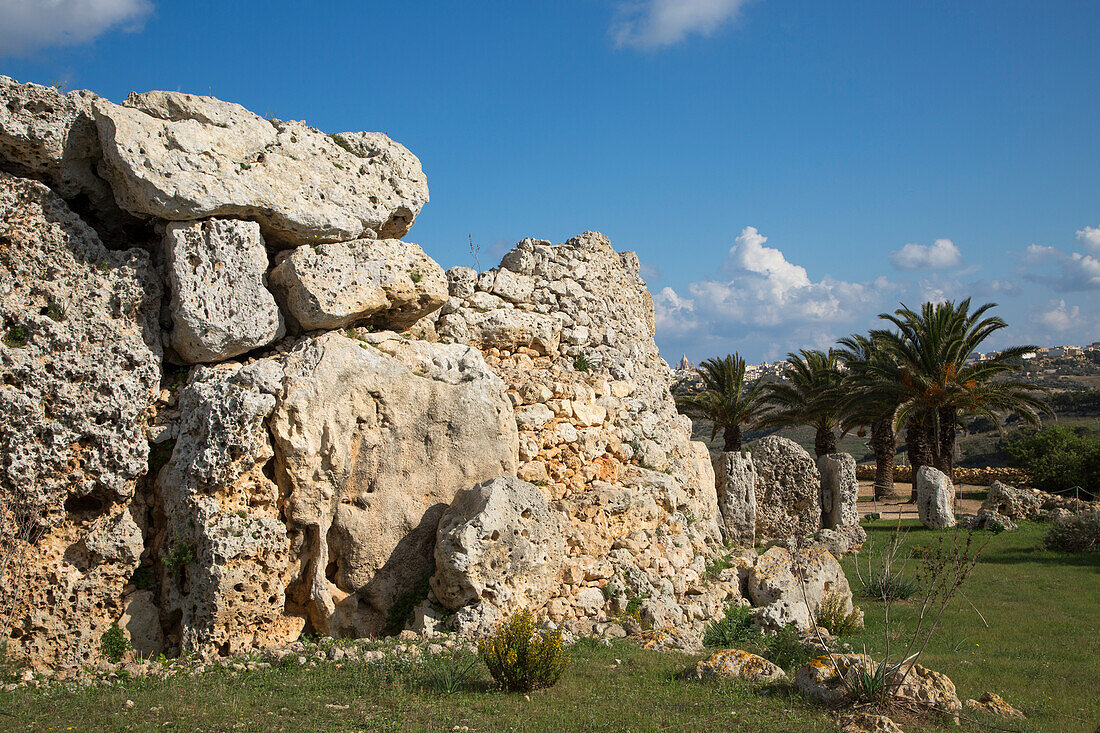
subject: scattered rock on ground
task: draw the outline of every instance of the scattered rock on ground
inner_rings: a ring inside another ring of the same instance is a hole
[[[696,678],[717,677],[732,678],[759,683],[772,682],[786,677],[785,672],[775,664],[755,654],[735,649],[728,649],[715,652],[707,658],[697,663],[695,667]]]
[[[968,699],[965,703],[967,707],[1004,718],[1024,719],[1026,717],[1024,713],[1014,707],[997,694],[989,692],[985,692],[979,699]]]
[[[902,729],[891,719],[887,716],[864,713],[857,713],[848,715],[842,715],[839,720],[840,733],[903,733]]]

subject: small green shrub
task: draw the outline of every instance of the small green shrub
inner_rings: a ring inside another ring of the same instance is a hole
[[[563,648],[561,629],[549,630],[536,630],[534,618],[528,610],[522,610],[513,615],[493,634],[482,637],[478,642],[478,653],[494,679],[504,688],[511,691],[524,692],[554,685],[569,664],[569,657]]]
[[[882,516],[878,513],[868,513],[864,518],[865,521],[870,522],[878,521]]]
[[[807,662],[817,654],[816,650],[804,641],[796,625],[792,623],[774,634],[762,636],[758,645],[757,653],[785,670],[791,670]]]
[[[1066,517],[1058,520],[1052,525],[1044,539],[1044,544],[1048,549],[1064,552],[1085,552],[1093,550],[1100,550],[1100,512],[1090,511],[1078,515]]]
[[[725,570],[734,567],[727,556],[714,559],[706,565],[705,573],[705,577],[709,579],[715,579]]]
[[[154,585],[154,579],[151,570],[146,566],[139,566],[134,572],[131,578],[130,582],[140,590],[146,590],[150,588]]]
[[[105,658],[114,663],[122,661],[128,651],[132,648],[131,644],[117,623],[112,623],[108,629],[102,636],[100,641],[101,645],[101,650]]]
[[[714,648],[730,648],[760,634],[753,627],[754,618],[750,608],[729,604],[726,608],[724,617],[707,625],[704,632],[703,642],[704,646]]]
[[[430,588],[428,576],[425,576],[412,590],[408,591],[397,598],[388,610],[386,623],[382,630],[383,635],[391,636],[399,634],[403,631],[414,613],[415,608],[428,597]]]
[[[851,682],[856,700],[863,702],[874,702],[884,700],[887,690],[886,676],[889,669],[888,665],[884,663],[876,666],[873,671],[869,670],[866,665],[860,665],[856,668]]]
[[[428,673],[428,680],[431,686],[440,692],[449,695],[457,693],[470,679],[479,657],[466,651],[460,651],[452,654],[434,655],[428,655],[424,657],[424,663]]]
[[[589,372],[592,366],[587,357],[582,351],[574,359],[574,368],[578,371]]]
[[[888,601],[907,600],[919,591],[919,584],[914,580],[895,572],[885,571],[880,573],[873,573],[863,587],[863,592],[867,597],[879,600]]]
[[[172,547],[163,557],[163,562],[165,566],[171,570],[177,570],[190,563],[195,560],[195,554],[194,547],[187,543],[176,543]]]
[[[830,590],[823,599],[817,615],[817,624],[836,636],[844,636],[853,633],[862,627],[862,614],[856,609],[849,613],[846,609],[847,604],[844,596]]]
[[[62,322],[66,319],[67,313],[67,309],[59,303],[51,301],[44,310],[44,315],[45,315],[56,322]]]
[[[410,273],[410,278],[413,283],[419,283],[422,278],[422,274],[417,270],[415,270]]]
[[[1055,424],[1034,432],[1023,432],[1007,442],[1005,449],[1011,465],[1025,470],[1035,486],[1051,492],[1068,491],[1078,486],[1093,490],[1100,488],[1100,435],[1084,429],[1073,429]],[[1091,499],[1091,491],[1082,491],[1082,498]]]
[[[6,346],[10,348],[21,348],[26,345],[29,335],[26,328],[17,326],[8,329],[8,330],[0,341]]]

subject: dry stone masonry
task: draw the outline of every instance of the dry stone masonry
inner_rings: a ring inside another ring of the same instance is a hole
[[[303,632],[362,637],[410,629],[481,632],[519,608],[529,608],[573,633],[636,637],[656,645],[690,647],[728,604],[755,604],[762,624],[806,623],[827,592],[852,598],[833,555],[853,546],[851,460],[839,456],[821,472],[800,447],[781,438],[765,438],[752,454],[709,455],[671,399],[671,372],[654,344],[654,310],[634,253],[615,251],[605,236],[589,231],[562,244],[524,239],[492,270],[443,269],[419,246],[403,240],[429,195],[417,157],[382,133],[322,133],[301,123],[266,119],[230,102],[177,92],[132,93],[120,106],[88,92],[67,93],[0,77],[0,488],[39,533],[0,599],[29,601],[11,625],[11,650],[36,666],[68,670],[101,658],[103,634],[116,622],[141,654],[226,654],[293,643]],[[715,671],[769,677],[754,661],[724,659]],[[808,579],[810,607],[793,593],[795,575]],[[753,543],[782,541],[758,559]]]

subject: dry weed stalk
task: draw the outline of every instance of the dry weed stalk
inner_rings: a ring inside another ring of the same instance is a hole
[[[27,577],[27,564],[31,546],[39,539],[43,530],[37,520],[37,514],[32,508],[19,503],[12,494],[4,490],[0,495],[0,650],[6,644],[13,621],[26,609],[28,601],[24,585]]]

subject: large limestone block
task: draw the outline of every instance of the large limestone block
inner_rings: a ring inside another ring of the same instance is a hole
[[[762,439],[752,448],[752,457],[757,472],[756,485],[756,541],[794,536],[798,537],[814,534],[820,527],[821,514],[819,505],[820,475],[813,458],[795,442],[789,439],[772,435]]]
[[[515,474],[519,439],[503,382],[491,373],[477,350],[462,346],[423,343],[408,352],[363,342],[333,332],[301,342],[286,358],[284,392],[270,423],[276,446],[278,472],[289,494],[285,509],[289,521],[304,532],[304,582],[299,598],[309,608],[314,627],[334,634],[361,635],[379,632],[394,601],[419,587],[432,572],[434,543],[439,518],[459,490],[493,477]],[[424,358],[431,351],[437,359]]]
[[[839,563],[826,549],[811,546],[793,552],[776,545],[762,554],[749,572],[747,585],[749,596],[754,606],[762,607],[757,619],[765,626],[779,630],[794,622],[802,630],[812,626],[826,597],[833,596],[842,599],[845,613],[850,614],[854,609],[850,587]]]
[[[714,677],[743,680],[755,683],[767,683],[787,678],[786,674],[780,667],[758,655],[736,649],[723,649],[715,652],[705,659],[697,663],[695,669],[695,676],[699,679]]]
[[[266,474],[274,454],[265,421],[275,407],[276,397],[270,393],[279,381],[268,378],[267,371],[279,375],[278,365],[267,359],[242,368],[199,369],[180,394],[180,426],[172,457],[157,479],[157,493],[166,521],[158,540],[162,578],[161,601],[166,615],[178,621],[167,642],[177,650],[230,654],[251,648],[285,644],[297,638],[304,625],[303,613],[288,603],[287,589],[298,568],[292,546],[298,538],[290,534],[281,516],[280,489]]]
[[[1033,519],[1041,515],[1042,507],[1042,498],[1038,492],[1015,488],[1000,481],[995,481],[990,487],[986,498],[983,502],[981,508],[1004,516],[1011,519]]]
[[[492,348],[514,350],[524,347],[533,349],[541,354],[556,354],[562,331],[562,318],[556,314],[544,314],[514,309],[497,309],[486,311],[464,308],[456,313],[442,316],[437,327],[440,336],[488,349]]]
[[[0,491],[10,492],[43,509],[47,520],[63,517],[67,500],[91,507],[130,500],[136,480],[147,472],[148,445],[144,428],[159,390],[161,360],[158,327],[160,288],[147,254],[141,250],[108,251],[95,232],[70,211],[63,201],[41,183],[0,175],[0,340]]]
[[[723,537],[735,546],[750,547],[754,545],[757,514],[756,493],[756,470],[751,454],[738,452],[723,452],[714,457],[713,464],[718,501],[721,513]]]
[[[273,295],[265,288],[268,260],[258,223],[219,219],[182,223],[169,223],[164,240],[173,329],[170,336],[172,346],[181,357],[191,363],[221,361],[247,352],[281,338],[285,331],[281,315]]]
[[[170,220],[190,220],[217,215],[259,221],[270,244],[284,246],[379,237],[396,238],[405,235],[429,195],[419,161],[406,149],[380,133],[346,133],[331,137],[300,122],[263,119],[241,106],[209,97],[173,92],[157,91],[130,95],[122,106],[96,99],[92,109],[103,151],[103,172],[110,181],[120,207],[134,214]]]
[[[930,529],[942,529],[956,526],[953,510],[955,491],[950,479],[942,472],[930,466],[921,466],[916,475],[917,508],[919,519],[924,526]]]
[[[283,259],[271,272],[271,284],[284,308],[305,330],[335,329],[368,319],[372,324],[400,330],[407,328],[424,316],[438,309],[447,299],[447,278],[441,267],[414,244],[393,239],[381,239],[299,247]]]
[[[823,527],[827,529],[836,529],[840,527],[858,526],[859,518],[857,505],[859,485],[856,475],[856,464],[853,457],[845,452],[819,456],[817,463],[821,478],[820,497]]]
[[[431,579],[431,587],[440,603],[453,611],[480,602],[492,604],[504,618],[520,608],[536,609],[545,602],[561,569],[565,548],[559,516],[550,506],[544,494],[533,485],[513,477],[498,477],[459,492],[440,520],[434,554],[436,570]]]

